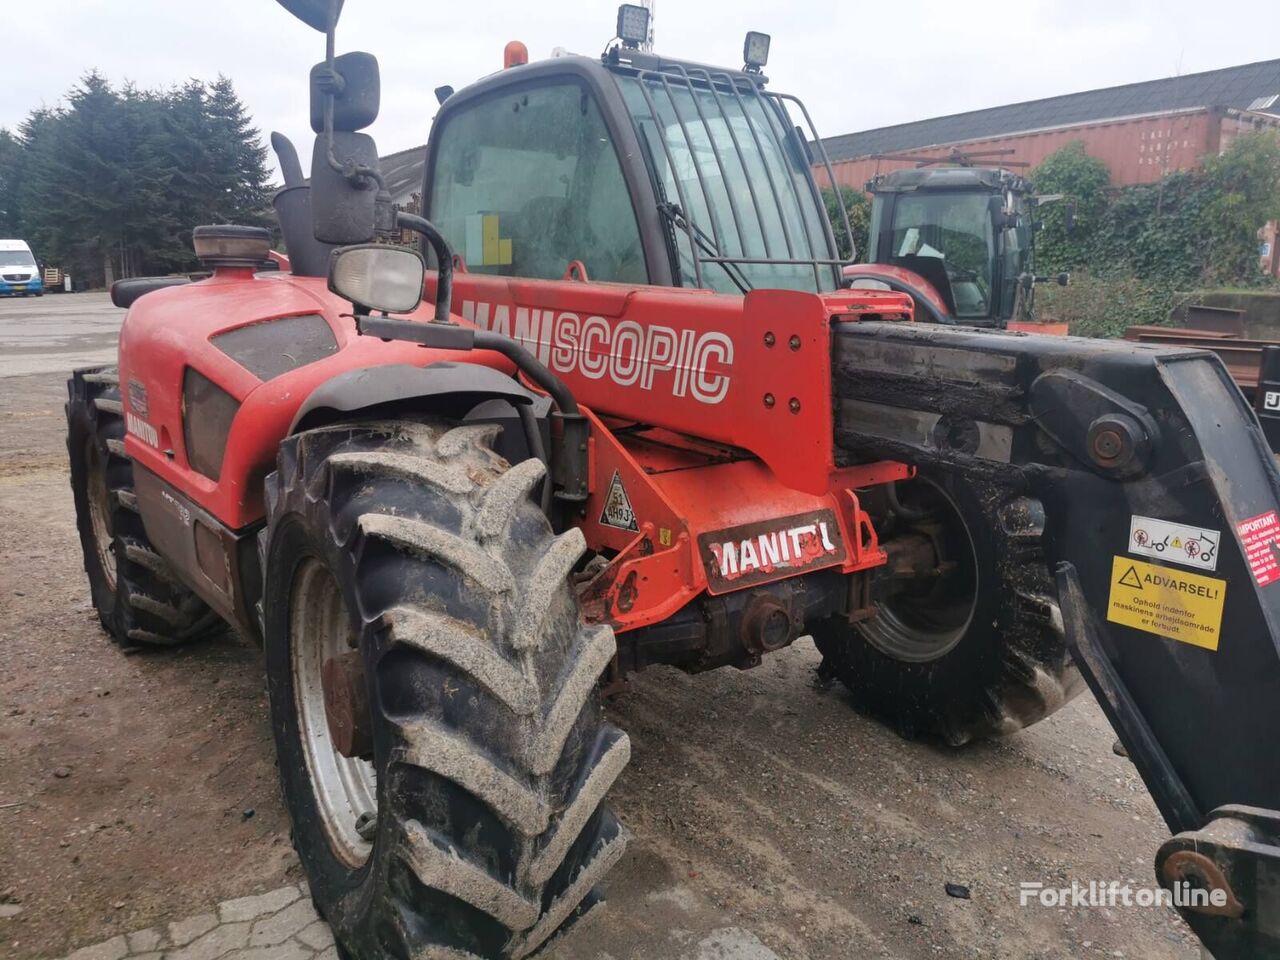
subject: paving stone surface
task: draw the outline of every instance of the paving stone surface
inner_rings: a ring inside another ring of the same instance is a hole
[[[333,939],[326,924],[316,916],[305,885],[295,885],[220,903],[212,910],[162,926],[138,931],[77,950],[64,960],[336,960],[336,951],[331,950]]]
[[[339,960],[329,927],[315,914],[306,885],[283,887],[266,893],[219,903],[214,910],[158,927],[148,928],[79,949],[63,960]],[[779,960],[778,956],[750,932],[739,928],[725,928],[716,930],[680,954],[679,960]],[[554,940],[539,957],[553,960],[557,951]]]

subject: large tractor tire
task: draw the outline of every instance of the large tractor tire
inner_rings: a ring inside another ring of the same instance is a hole
[[[115,642],[124,647],[171,646],[206,637],[225,628],[219,616],[178,579],[147,537],[134,493],[132,463],[124,451],[125,427],[116,367],[76,370],[68,383],[69,398],[66,407],[71,482],[79,533],[92,599],[102,625]]]
[[[918,571],[890,581],[878,601],[878,615],[854,624],[833,620],[817,625],[812,633],[823,658],[820,672],[847,685],[858,708],[887,720],[906,736],[936,735],[957,746],[976,738],[1009,734],[1045,718],[1084,688],[1066,645],[1052,577],[1043,553],[1044,514],[1042,504],[1018,491],[940,471],[922,470],[914,480],[898,484],[888,533],[903,533],[932,543],[938,564],[934,575],[920,576]]]
[[[271,710],[286,805],[315,904],[350,958],[524,958],[593,901],[592,889],[624,852],[625,832],[601,800],[630,757],[627,737],[602,721],[594,687],[617,649],[610,627],[584,625],[569,577],[585,546],[578,529],[555,537],[531,495],[545,473],[536,459],[511,467],[491,449],[497,426],[398,421],[328,426],[286,439],[267,485],[268,527],[264,534],[264,636]]]

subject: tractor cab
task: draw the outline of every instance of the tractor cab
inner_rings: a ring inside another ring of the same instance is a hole
[[[1004,169],[930,166],[885,173],[866,184],[873,197],[867,262],[844,269],[854,286],[890,286],[929,302],[917,318],[928,319],[933,307],[949,323],[1004,328],[1012,321],[1030,320],[1032,305],[1033,234],[1032,211],[1037,201],[1028,179]]]
[[[741,70],[667,59],[644,51],[620,16],[619,41],[600,58],[561,56],[529,64],[520,49],[504,70],[456,93],[446,91],[428,143],[422,214],[437,225],[470,273],[559,281],[570,274],[595,281],[699,288],[737,294],[761,287],[827,292],[841,286],[839,255],[812,171],[814,132],[802,133],[787,110],[790,105],[809,121],[799,100],[766,90],[767,35],[749,34]]]

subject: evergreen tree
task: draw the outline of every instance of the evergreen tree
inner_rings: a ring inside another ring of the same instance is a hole
[[[7,129],[0,126],[0,237],[17,237],[21,231],[17,205],[17,195],[21,173],[19,166],[22,160],[22,143]]]
[[[235,92],[232,81],[224,75],[209,86],[208,119],[205,129],[210,138],[217,180],[219,208],[224,214],[224,221],[263,226],[269,213],[270,201],[267,185],[267,151],[243,104]]]
[[[129,83],[117,90],[99,73],[91,70],[67,96],[64,106],[33,111],[15,134],[0,130],[0,234],[19,234],[31,242],[40,257],[92,280],[193,269],[196,265],[191,245],[191,230],[200,223],[263,223],[269,207],[265,148],[230,80],[222,76],[209,85],[195,79],[163,91],[144,91]]]

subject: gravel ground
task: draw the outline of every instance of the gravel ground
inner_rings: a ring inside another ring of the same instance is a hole
[[[1199,955],[1189,935],[1168,909],[1018,906],[1020,880],[1059,886],[1094,880],[1152,884],[1151,857],[1166,831],[1131,764],[1111,753],[1112,733],[1087,693],[1048,721],[1005,740],[953,751],[927,741],[907,742],[851,710],[841,690],[816,685],[817,652],[806,638],[749,673],[725,670],[694,677],[663,668],[640,675],[607,709],[632,738],[634,760],[614,791],[613,804],[636,837],[608,885],[608,901],[555,942],[545,955],[561,960],[673,958],[734,929],[783,958],[1192,958]],[[107,642],[90,608],[75,535],[62,434],[63,379],[71,365],[107,358],[118,315],[101,297],[48,297],[38,301],[0,301],[0,683],[0,954],[19,958],[61,956],[78,947],[199,914],[223,901],[303,882],[278,797],[259,652],[232,634],[180,651],[124,656]],[[967,886],[970,899],[947,896],[947,882]],[[748,956],[718,947],[721,957]]]

